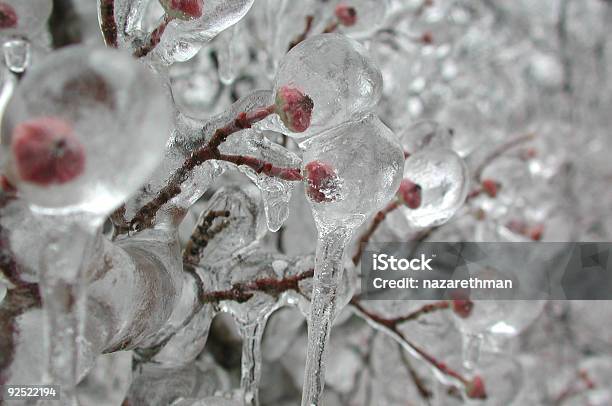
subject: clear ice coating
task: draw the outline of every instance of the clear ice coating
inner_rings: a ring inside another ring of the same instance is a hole
[[[203,11],[199,17],[187,19],[174,18],[167,24],[159,43],[155,48],[154,52],[162,62],[169,65],[175,62],[182,62],[193,58],[198,52],[202,46],[210,41],[220,33],[240,21],[250,9],[253,4],[254,0],[205,0],[203,4]],[[128,49],[132,48],[135,37],[143,37],[143,31],[152,32],[161,22],[164,14],[164,10],[158,0],[115,0],[115,18],[119,27],[124,27],[126,30],[119,30],[120,40]]]
[[[316,252],[314,281],[308,325],[308,344],[302,400],[302,406],[320,405],[324,386],[326,355],[332,324],[336,314],[339,285],[344,269],[344,250],[356,228],[370,215],[379,210],[394,197],[401,180],[404,155],[396,136],[374,115],[370,115],[362,120],[348,123],[313,137],[301,144],[304,149],[304,168],[305,184],[319,234]]]
[[[382,88],[382,77],[379,70],[360,44],[342,35],[336,34],[324,34],[311,37],[292,49],[281,62],[274,80],[274,92],[285,86],[295,87],[311,98],[314,104],[311,125],[305,132],[296,134],[289,131],[275,116],[270,128],[296,138],[304,138],[321,132],[348,121],[361,119],[373,111],[381,96]]]
[[[465,202],[470,182],[467,167],[463,160],[453,151],[449,149],[431,147],[412,154],[406,159],[403,176],[421,187],[422,202],[418,208],[412,209],[402,206],[398,211],[391,214],[399,227],[401,221],[400,216],[404,217],[410,227],[418,229],[439,225],[448,221]]]
[[[157,78],[126,54],[113,50],[98,48],[72,47],[52,54],[28,73],[18,86],[8,106],[2,122],[2,143],[7,160],[5,164],[6,173],[29,202],[47,213],[74,212],[90,213],[95,216],[108,214],[139,187],[160,161],[169,133],[170,119],[168,101]],[[49,158],[47,162],[34,160],[47,154],[56,154],[57,159]]]

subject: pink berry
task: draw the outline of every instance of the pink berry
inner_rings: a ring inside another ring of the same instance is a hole
[[[486,179],[482,181],[482,188],[483,190],[489,197],[494,198],[497,196],[499,185],[494,180],[488,179]]]
[[[18,18],[16,12],[12,6],[4,2],[0,2],[0,29],[4,29],[15,28],[17,27]]]
[[[470,316],[473,310],[474,304],[471,300],[467,299],[453,299],[452,302],[452,306],[453,312],[457,315],[462,318],[466,318]]]
[[[335,171],[331,165],[318,161],[312,161],[306,165],[305,169],[308,186],[307,187],[307,194],[311,200],[318,203],[334,201],[333,193],[338,186],[338,177]]]
[[[357,13],[355,8],[351,7],[344,3],[342,3],[337,6],[335,10],[335,14],[340,24],[349,27],[355,25],[357,21]]]
[[[203,0],[159,0],[169,17],[184,20],[191,20],[201,18],[203,11]]]
[[[479,376],[475,376],[471,381],[466,384],[466,394],[469,398],[474,399],[486,399],[487,396],[483,379]]]
[[[397,194],[400,201],[407,206],[412,209],[416,209],[420,207],[422,200],[421,187],[408,179],[403,179],[400,184],[400,187]]]
[[[40,186],[47,186],[53,184],[63,184],[69,182],[82,174],[85,166],[85,153],[83,147],[74,135],[72,127],[66,122],[60,119],[52,117],[41,117],[21,123],[14,128],[12,142],[12,153],[14,157],[18,176],[24,181],[36,184]]]
[[[296,88],[287,86],[283,86],[278,91],[276,95],[276,111],[287,128],[292,131],[298,133],[304,132],[310,127],[312,114],[314,103],[312,99]]]

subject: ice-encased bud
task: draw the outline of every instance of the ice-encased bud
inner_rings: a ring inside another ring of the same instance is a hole
[[[18,17],[17,19],[17,14],[14,8],[9,4],[4,2],[0,2],[0,29],[15,28],[17,27]]]
[[[52,117],[40,117],[19,124],[15,127],[12,137],[13,141],[11,151],[13,155],[18,176],[21,180],[41,186],[47,186],[53,184],[63,184],[71,181],[82,174],[85,164],[85,153],[83,147],[75,135],[72,127],[68,122]]]
[[[394,134],[373,114],[361,120],[348,123],[316,136],[302,144],[305,149],[304,158],[307,190],[313,187],[313,179],[320,188],[312,191],[309,195],[315,213],[320,220],[332,223],[350,218],[358,218],[362,220],[370,214],[380,209],[393,198],[400,184],[404,159],[402,150]]]
[[[21,35],[27,37],[32,37],[41,32],[45,27],[52,10],[52,0],[0,0],[0,35]]]
[[[169,134],[170,114],[167,97],[161,85],[150,71],[127,55],[115,50],[78,46],[55,52],[35,66],[20,83],[8,105],[2,123],[2,142],[6,158],[5,167],[7,175],[27,201],[37,208],[49,212],[86,212],[99,216],[107,214],[138,188],[160,161]]]
[[[186,20],[186,21],[199,18],[202,16],[203,8],[203,0],[159,0],[167,15],[173,19]]]
[[[334,201],[342,187],[341,183],[335,170],[331,164],[326,163],[319,161],[311,161],[305,167],[305,172],[307,184],[306,193],[311,200],[318,203]]]
[[[168,24],[159,43],[153,52],[160,58],[162,62],[169,65],[175,62],[182,62],[193,58],[204,44],[210,41],[223,31],[238,23],[247,13],[253,4],[254,0],[205,0],[203,4],[203,9],[199,17],[195,17],[198,13],[196,7],[189,8],[190,13],[184,13],[183,17],[190,18],[176,18]],[[140,2],[131,2],[124,0],[114,0],[118,3],[123,4],[119,9],[118,22],[119,27],[125,21],[130,21],[133,15],[143,15]],[[154,19],[142,25],[151,33],[159,21]],[[184,0],[180,3],[195,3],[195,0]],[[121,38],[127,44],[131,44],[130,38]],[[171,2],[179,0],[163,0]],[[152,1],[148,5],[158,2]],[[134,24],[134,28],[138,26]]]
[[[341,24],[348,27],[355,25],[358,17],[356,9],[352,7],[345,3],[341,3],[336,6],[335,11],[335,15],[339,22]]]
[[[421,192],[421,187],[417,184],[408,179],[403,179],[400,184],[400,186],[397,195],[400,202],[405,205],[411,209],[417,209],[421,204],[422,199]]]
[[[305,131],[309,128],[311,122],[312,112],[314,105],[312,99],[296,88],[285,86],[277,90],[275,101],[276,111],[284,124],[289,130],[297,133],[301,133]]]
[[[468,170],[465,163],[454,151],[447,149],[440,149],[429,148],[409,156],[406,160],[404,168],[404,177],[421,186],[421,205],[415,209],[404,207],[400,208],[401,215],[405,217],[413,227],[421,228],[439,225],[449,220],[464,203],[468,191],[469,179]]]
[[[380,29],[385,21],[386,16],[389,8],[389,0],[379,0],[375,1],[367,0],[343,0],[336,5],[333,11],[335,16],[340,24],[342,25],[341,29],[342,33],[358,39],[371,37],[373,33]]]
[[[358,120],[364,117],[375,108],[381,96],[382,90],[382,75],[363,47],[356,42],[342,35],[336,34],[323,34],[309,38],[292,49],[283,59],[276,75],[273,92],[278,93],[283,87],[296,88],[312,99],[314,105],[310,126],[306,131],[297,134],[284,126],[281,122],[276,122],[277,128],[270,129],[298,138],[311,136],[351,120]]]

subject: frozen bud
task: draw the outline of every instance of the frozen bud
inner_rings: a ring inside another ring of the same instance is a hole
[[[454,313],[458,316],[462,318],[466,318],[470,316],[472,312],[474,305],[472,301],[468,299],[453,299],[452,302],[452,309]]]
[[[407,206],[412,209],[416,209],[420,207],[422,200],[421,187],[408,179],[403,179],[400,184],[399,190],[397,195],[400,201]]]
[[[0,29],[4,29],[15,28],[17,27],[18,18],[14,8],[10,5],[4,2],[0,2]]]
[[[294,132],[300,133],[306,131],[310,126],[314,104],[312,99],[301,91],[295,88],[287,86],[283,86],[278,91],[276,95],[276,111],[287,128]]]
[[[355,25],[357,21],[357,13],[355,8],[351,7],[344,3],[342,3],[337,6],[335,10],[335,14],[340,24],[349,27]]]
[[[307,184],[307,194],[312,201],[319,203],[326,202],[330,202],[334,200],[334,196],[337,195],[339,184],[338,177],[333,167],[329,164],[318,161],[312,161],[305,166]]]
[[[52,117],[41,117],[21,123],[15,127],[12,137],[12,151],[18,176],[24,181],[43,186],[54,184],[63,184],[71,181],[83,173],[85,165],[85,153],[82,146],[75,136],[71,125],[60,119]]]
[[[466,394],[469,398],[474,399],[486,399],[487,397],[484,382],[480,376],[475,376],[471,381],[466,384]]]
[[[159,0],[169,17],[184,20],[191,20],[201,18],[203,11],[203,0]]]
[[[482,189],[489,197],[494,198],[496,197],[498,192],[499,186],[499,184],[493,180],[489,179],[486,179],[482,181]]]
[[[544,225],[540,224],[530,228],[528,234],[529,238],[534,241],[539,241],[542,239],[544,231]]]

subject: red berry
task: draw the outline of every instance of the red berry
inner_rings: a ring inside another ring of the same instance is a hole
[[[422,200],[421,187],[408,179],[403,179],[400,184],[400,186],[397,194],[400,201],[407,206],[412,209],[416,209],[420,207]]]
[[[0,2],[0,29],[4,29],[15,28],[17,27],[18,18],[15,9],[10,5],[4,2]]]
[[[499,185],[494,180],[488,179],[486,179],[482,181],[482,188],[483,190],[489,197],[494,198],[497,196]]]
[[[278,91],[276,95],[276,111],[279,116],[288,129],[294,132],[300,133],[306,131],[310,126],[314,104],[311,98],[299,90],[295,88],[287,86],[283,86]]]
[[[200,18],[203,12],[203,0],[159,0],[169,17],[184,20],[190,20]]]
[[[466,384],[466,394],[469,398],[474,399],[486,399],[487,397],[484,382],[480,376],[475,376],[471,381]]]
[[[454,313],[458,316],[462,318],[466,318],[470,316],[472,312],[474,305],[472,301],[468,299],[453,299],[452,302],[452,308]]]
[[[53,184],[63,184],[71,181],[83,173],[85,165],[85,153],[83,147],[74,135],[72,127],[66,122],[60,119],[52,117],[41,117],[21,123],[14,128],[12,142],[12,152],[15,162],[18,176],[24,181],[36,184],[40,186],[47,186]]]
[[[335,14],[340,24],[349,27],[355,25],[357,21],[357,13],[355,8],[351,7],[344,3],[342,3],[337,6],[335,10]]]
[[[331,165],[318,161],[312,161],[305,166],[307,185],[307,194],[312,201],[319,203],[333,201],[335,192],[339,186],[337,174]]]

